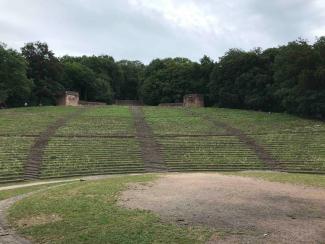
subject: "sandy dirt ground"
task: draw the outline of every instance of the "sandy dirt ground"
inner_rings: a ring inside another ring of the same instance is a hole
[[[128,189],[122,193],[119,204],[128,208],[149,210],[160,215],[162,221],[173,222],[179,225],[194,226],[205,226],[217,230],[208,243],[325,243],[325,190],[315,188],[263,181],[251,178],[224,175],[213,173],[195,173],[191,174],[169,174],[148,185],[130,185]]]

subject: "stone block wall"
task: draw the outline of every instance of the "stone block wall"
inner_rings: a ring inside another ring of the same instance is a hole
[[[66,91],[65,93],[57,98],[57,105],[62,106],[79,106],[79,94],[78,92]]]
[[[201,94],[188,94],[184,96],[183,101],[183,106],[186,107],[204,107],[204,96]]]

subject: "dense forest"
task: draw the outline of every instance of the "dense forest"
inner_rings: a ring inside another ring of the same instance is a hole
[[[217,61],[205,56],[198,62],[194,62],[186,58],[177,58],[155,59],[146,66],[139,61],[115,61],[113,57],[107,56],[90,56],[74,57],[70,56],[56,57],[45,42],[27,43],[19,52],[9,48],[4,44],[0,44],[0,107],[10,107],[23,106],[26,102],[29,106],[38,105],[50,105],[55,103],[55,98],[65,90],[76,91],[80,93],[80,100],[105,102],[111,104],[116,99],[138,99],[149,105],[157,105],[161,103],[181,102],[184,94],[193,93],[200,93],[205,95],[206,103],[211,106],[215,105],[221,107],[249,109],[266,111],[285,112],[299,115],[325,118],[325,36],[317,39],[315,43],[310,44],[305,40],[300,39],[279,47],[262,50],[258,48],[250,51],[245,51],[238,49],[231,49]]]

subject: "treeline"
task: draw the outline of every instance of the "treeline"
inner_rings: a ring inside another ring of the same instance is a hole
[[[21,106],[27,102],[30,105],[47,105],[54,104],[56,96],[66,90],[79,91],[81,100],[113,103],[114,99],[138,99],[149,105],[156,105],[163,103],[181,102],[183,95],[190,93],[199,93],[204,94],[208,105],[216,105],[222,107],[251,109],[255,110],[285,112],[306,116],[325,118],[325,37],[320,37],[313,45],[301,39],[276,48],[272,48],[264,50],[258,49],[247,51],[236,49],[229,50],[225,55],[215,62],[205,55],[198,63],[185,58],[177,58],[155,59],[147,66],[138,61],[115,61],[111,56],[86,56],[78,57],[64,56],[60,58],[55,56],[46,43],[39,42],[26,44],[20,52],[7,48],[4,44],[0,45],[0,106]]]

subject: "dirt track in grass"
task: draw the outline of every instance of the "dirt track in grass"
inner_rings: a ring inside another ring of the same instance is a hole
[[[69,114],[64,117],[60,118],[56,121],[48,126],[46,130],[42,132],[39,136],[35,141],[30,150],[28,158],[25,164],[24,173],[24,178],[27,179],[36,179],[39,177],[42,160],[44,151],[51,137],[55,135],[56,132],[59,128],[64,126],[67,122],[80,114],[84,111],[84,108],[79,108],[79,109]]]
[[[241,130],[237,128],[232,127],[231,125],[218,120],[209,116],[203,115],[201,115],[205,120],[209,121],[213,124],[218,128],[224,128],[227,132],[228,135],[236,136],[242,142],[248,146],[251,150],[255,152],[258,158],[264,163],[272,169],[276,169],[278,165],[278,161],[269,154],[262,145],[258,144],[255,139],[254,139],[245,133]],[[186,110],[187,112],[193,116],[200,116],[200,114],[191,110]]]
[[[154,138],[153,134],[150,127],[146,121],[144,115],[143,111],[141,106],[130,106],[129,108],[133,116],[136,132],[136,137],[140,144],[142,156],[147,172],[163,172],[168,170],[166,166],[163,158],[160,152],[160,147]]]
[[[121,195],[120,204],[129,208],[150,210],[160,215],[163,221],[174,222],[180,225],[199,226],[206,226],[217,230],[208,243],[325,243],[325,190],[321,189],[264,181],[250,178],[209,173],[200,173],[196,174],[171,174],[163,176],[155,182],[149,185],[132,185]]]

